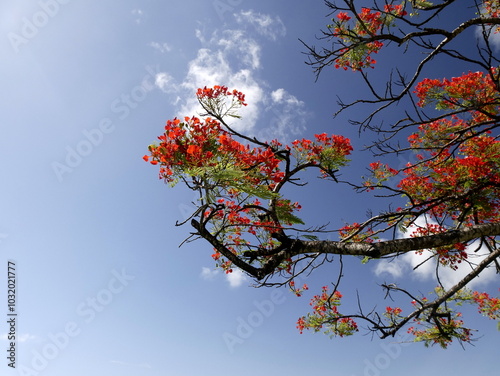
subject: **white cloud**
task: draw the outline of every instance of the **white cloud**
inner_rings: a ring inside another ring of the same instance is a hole
[[[273,102],[282,104],[286,104],[294,106],[302,106],[303,102],[299,101],[295,96],[289,94],[285,89],[281,88],[272,92],[271,95]]]
[[[483,45],[486,38],[495,50],[500,49],[500,34],[498,31],[498,26],[480,25],[475,27],[475,35],[479,42]],[[481,16],[488,16],[486,9],[483,4],[480,9]]]
[[[29,334],[22,334],[18,336],[17,339],[18,342],[27,342],[36,339],[36,336]]]
[[[425,280],[433,279],[437,281],[436,272],[436,258],[428,259],[434,254],[426,249],[421,252],[416,252],[412,251],[391,260],[381,260],[375,265],[374,272],[378,277],[384,274],[388,274],[394,278],[400,278],[407,275],[408,271],[412,270],[412,274],[416,279]],[[458,265],[457,270],[441,266],[439,268],[439,279],[445,288],[450,288],[463,279],[466,275],[472,271],[471,267],[467,262],[463,262]],[[485,285],[497,279],[495,268],[491,267],[484,271],[467,285],[468,288],[474,288],[479,285]],[[476,265],[482,261],[487,256],[488,252],[485,248],[477,249],[479,245],[476,241],[467,247],[466,251],[469,255],[469,261]],[[407,232],[400,235],[405,238],[409,237],[412,232],[418,227],[422,227],[428,224],[438,224],[423,216],[416,220],[414,224],[408,228]]]
[[[226,280],[232,288],[236,288],[242,285],[248,279],[246,275],[239,269],[233,268],[232,273],[224,274]],[[206,267],[202,267],[202,270],[200,274],[201,278],[208,281],[214,280],[216,278],[220,275],[220,269],[213,269]]]
[[[448,268],[441,268],[440,277],[445,287],[451,287],[457,283],[473,270],[467,262],[463,262],[458,265],[458,269],[455,271]],[[466,287],[475,289],[477,286],[486,285],[498,279],[494,266],[490,266],[490,267],[481,272],[479,276],[472,280]],[[474,241],[466,250],[469,255],[468,261],[472,262],[475,265],[479,264],[488,254],[488,250],[484,246],[477,250],[479,243]]]
[[[399,256],[400,261],[404,264],[403,268],[407,267],[413,270],[412,275],[418,279],[424,280],[429,279],[434,277],[435,270],[435,263],[434,259],[428,260],[432,255],[431,251],[424,250],[421,252],[416,252],[414,251],[408,252],[403,255]],[[429,220],[426,216],[418,217],[411,226],[407,228],[406,232],[399,232],[400,237],[405,238],[409,238],[412,233],[418,228],[427,226],[427,224],[437,224],[436,222]]]
[[[155,86],[156,86],[161,90],[166,93],[171,93],[177,91],[176,85],[174,84],[174,80],[172,76],[166,72],[160,72],[155,75]]]
[[[217,44],[222,47],[226,56],[239,56],[243,65],[256,69],[260,68],[260,63],[261,47],[254,39],[246,37],[244,32],[241,30],[225,30],[222,37],[213,39],[212,42]]]
[[[162,53],[170,52],[172,49],[167,43],[151,42],[148,45],[153,48],[157,50]]]
[[[406,265],[400,259],[396,258],[391,260],[383,259],[377,262],[376,266],[374,270],[377,277],[380,277],[381,275],[388,274],[394,278],[398,278],[402,277]]]
[[[236,89],[244,93],[248,106],[238,109],[242,119],[230,119],[232,128],[267,141],[277,138],[285,142],[291,141],[291,137],[301,132],[305,129],[306,120],[309,116],[305,108],[305,104],[284,89],[269,90],[270,84],[259,78],[262,46],[241,30],[232,30],[216,31],[210,36],[198,30],[197,35],[202,45],[195,56],[188,64],[188,69],[185,76],[176,80],[166,71],[156,75],[156,86],[166,93],[176,95],[177,113],[171,115],[181,118],[185,116],[201,115],[203,111],[195,96],[195,92],[199,88],[221,85],[227,86],[230,90]]]
[[[200,274],[201,278],[205,280],[212,280],[219,274],[219,270],[215,270],[207,267],[202,267],[202,271]]]
[[[278,103],[282,102],[285,94],[285,90],[281,88],[276,90],[271,93],[271,97],[273,101],[273,102]]]
[[[402,256],[402,260],[413,270],[413,274],[417,279],[426,280],[434,277],[435,270],[435,263],[434,259],[428,260],[433,254],[433,253],[427,250],[422,250],[424,251],[418,253],[414,251],[408,252]]]
[[[276,41],[280,37],[286,36],[286,28],[279,16],[274,17],[274,18],[269,15],[255,12],[252,10],[248,10],[246,11],[242,11],[234,15],[238,23],[243,24],[247,23],[253,26],[258,33],[266,37],[271,40]]]
[[[500,33],[495,33],[494,30],[483,29],[483,27],[481,26],[477,26],[475,30],[475,34],[476,38],[483,47],[485,39],[488,39],[488,41],[492,46],[494,50],[498,50],[500,47]]]
[[[256,137],[267,140],[277,138],[281,140],[288,141],[295,138],[306,129],[307,119],[311,117],[306,108],[305,103],[299,100],[284,89],[280,88],[271,92],[270,99],[265,102],[269,103],[268,112],[271,112],[271,119],[270,126],[264,129],[260,129]]]
[[[144,17],[144,11],[140,9],[133,9],[131,12],[131,14],[135,17],[135,21],[137,24],[141,24]]]
[[[247,279],[247,277],[241,270],[237,269],[233,269],[233,272],[231,273],[226,274],[226,278],[232,288],[236,288],[242,285]]]
[[[198,51],[197,56],[188,64],[188,71],[181,85],[185,92],[185,101],[180,108],[178,117],[188,116],[202,113],[202,109],[194,95],[196,89],[205,86],[224,85],[232,89],[237,89],[245,93],[248,106],[240,110],[241,120],[234,124],[235,128],[241,131],[248,131],[254,127],[259,116],[259,106],[264,98],[264,91],[256,76],[256,71],[260,66],[260,47],[255,40],[245,37],[239,30],[225,30],[219,38],[219,33],[214,33],[211,39],[205,42],[206,46]]]

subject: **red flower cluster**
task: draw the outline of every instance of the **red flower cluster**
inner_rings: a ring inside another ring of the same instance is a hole
[[[398,187],[409,194],[413,200],[414,204],[429,208],[434,216],[438,218],[448,215],[453,219],[461,218],[467,222],[484,222],[500,220],[500,141],[486,134],[468,138],[458,147],[458,155],[451,153],[450,148],[446,148],[432,152],[426,157],[417,155],[422,161],[418,164],[409,164],[403,171],[404,176],[399,183]],[[410,136],[410,144],[416,149],[424,148],[430,143],[439,146],[439,142],[444,143],[449,138],[453,139],[455,134],[465,122],[458,120],[450,120],[442,119],[430,124],[423,125],[418,133]],[[450,199],[437,201],[433,200],[440,197],[449,197]]]
[[[386,309],[386,314],[393,316],[398,316],[402,313],[402,309],[398,307],[393,308],[389,306],[387,306]]]
[[[220,128],[220,123],[210,118],[206,118],[203,122],[198,118],[194,117],[190,118],[186,117],[183,122],[176,118],[172,120],[167,121],[164,134],[158,137],[160,145],[149,145],[150,155],[145,155],[143,159],[155,165],[160,163],[160,178],[164,179],[168,182],[173,182],[186,168],[214,166],[217,162],[217,155],[219,151],[218,137],[226,132]]]
[[[438,344],[443,348],[447,348],[452,342],[454,337],[464,342],[470,342],[472,334],[471,330],[463,327],[463,320],[457,319],[449,319],[444,317],[436,319],[439,321],[439,325],[433,325],[425,329],[419,330],[412,326],[408,328],[408,333],[409,333],[415,336],[415,341],[423,341],[426,346]],[[420,324],[423,322],[418,322],[416,323]],[[443,335],[444,332],[447,335]]]
[[[483,5],[483,16],[486,17],[496,18],[500,18],[500,4],[498,0],[484,0],[482,1]],[[496,33],[500,32],[500,27],[494,25],[495,29],[495,33]]]
[[[417,85],[414,92],[419,99],[418,105],[422,107],[434,103],[437,109],[462,110],[469,110],[474,123],[478,123],[498,114],[500,112],[499,101],[500,97],[495,83],[492,78],[498,74],[498,69],[493,69],[486,75],[482,72],[470,72],[451,79],[424,79]]]
[[[295,281],[293,280],[292,279],[289,283],[290,290],[297,296],[299,297],[302,296],[303,291],[307,290],[309,289],[308,285],[304,283],[302,287],[299,287],[301,288],[295,286]]]
[[[462,261],[467,259],[468,255],[465,251],[466,245],[462,243],[456,243],[455,245],[437,248],[433,251],[437,254],[438,260],[443,266],[448,266],[455,271],[458,267],[458,266]],[[417,227],[409,236],[414,237],[424,236],[442,233],[449,230],[437,224],[433,224],[429,223],[422,227]],[[421,254],[422,250],[416,252]]]
[[[323,330],[332,336],[338,336],[342,337],[354,334],[358,329],[357,323],[352,318],[343,316],[339,313],[338,308],[342,295],[340,292],[329,293],[328,286],[323,286],[321,295],[315,295],[311,300],[310,304],[313,308],[313,312],[305,316],[298,319],[297,324],[297,328],[302,335],[304,329],[311,329],[316,332]]]
[[[202,88],[198,88],[196,95],[198,99],[214,99],[227,96],[232,96],[243,105],[246,106],[245,100],[245,96],[243,93],[236,90],[230,91],[227,89],[229,88],[225,86],[216,85],[210,89],[205,86],[202,90]]]
[[[374,239],[370,237],[373,235],[373,230],[369,228],[367,229],[362,229],[360,224],[356,222],[344,226],[338,230],[339,236],[343,241],[356,242],[360,242],[373,243]]]
[[[281,197],[278,189],[298,172],[312,166],[319,168],[324,174],[332,174],[333,170],[347,162],[346,156],[353,150],[349,140],[341,136],[323,134],[315,135],[315,141],[306,140],[296,141],[291,146],[284,146],[275,139],[267,144],[260,143],[255,147],[239,142],[236,134],[223,127],[220,121],[207,117],[202,120],[196,117],[186,118],[182,121],[178,118],[167,121],[164,132],[158,139],[160,144],[149,146],[150,155],[144,156],[144,160],[160,167],[159,177],[172,184],[180,180],[186,182],[190,188],[199,190],[203,197],[204,207],[202,218],[218,235],[222,243],[230,252],[240,255],[256,248],[249,240],[257,239],[259,249],[274,249],[278,243],[271,235],[289,226],[304,223],[294,214],[301,209],[300,204]],[[211,88],[198,89],[197,96],[206,109],[214,110],[217,115],[229,109],[224,101],[228,95],[235,99],[237,105],[244,105],[244,94],[236,90],[230,91],[224,85]],[[218,265],[228,273],[233,265],[217,251],[212,256]],[[280,270],[290,270],[290,263],[283,263]],[[263,198],[267,204],[260,203]]]
[[[397,175],[399,172],[388,165],[384,164],[379,161],[375,162],[369,163],[369,168],[371,172],[372,176],[370,178],[366,178],[364,182],[364,187],[365,185],[367,191],[373,190],[378,186],[379,186],[390,178]]]
[[[500,298],[496,298],[490,297],[490,295],[485,292],[481,293],[477,292],[473,292],[473,299],[478,305],[478,309],[480,313],[490,318],[491,319],[500,320]]]
[[[403,5],[397,5],[385,4],[383,12],[364,7],[360,9],[362,10],[354,17],[355,21],[353,26],[349,21],[354,18],[350,16],[345,12],[341,12],[337,13],[337,20],[334,19],[334,24],[329,26],[332,31],[332,36],[339,39],[341,44],[346,47],[338,51],[339,56],[335,61],[335,68],[351,69],[356,71],[364,68],[373,67],[376,62],[370,55],[377,52],[385,45],[380,41],[375,40],[370,42],[361,41],[362,37],[372,37],[378,34],[384,26],[388,27],[392,26],[395,18],[403,16],[407,14]]]
[[[346,22],[350,20],[352,18],[345,12],[340,12],[337,14],[337,18],[341,21]]]
[[[348,160],[346,157],[350,154],[353,149],[349,139],[339,135],[333,135],[329,136],[325,133],[315,135],[315,141],[307,139],[297,140],[293,141],[291,149],[296,157],[298,161],[320,166],[327,171],[337,168],[346,164]]]

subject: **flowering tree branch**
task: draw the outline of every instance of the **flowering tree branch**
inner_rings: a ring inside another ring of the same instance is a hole
[[[327,285],[311,299],[312,312],[300,318],[296,326],[302,331],[308,329],[342,337],[358,332],[358,320],[364,321],[383,338],[393,336],[403,328],[427,345],[436,344],[445,347],[454,339],[463,342],[472,342],[472,330],[465,327],[458,306],[464,303],[476,304],[481,314],[495,320],[500,320],[500,299],[467,287],[470,282],[489,268],[500,270],[500,146],[498,131],[500,116],[500,62],[490,44],[490,36],[500,29],[500,2],[492,0],[477,1],[474,14],[451,29],[444,29],[436,18],[459,14],[460,2],[449,0],[433,3],[421,0],[397,2],[376,0],[372,7],[357,8],[354,0],[343,0],[336,3],[326,2],[333,15],[332,23],[323,34],[322,40],[333,41],[333,48],[308,47],[310,63],[318,72],[330,66],[359,73],[373,97],[341,105],[341,112],[355,105],[379,105],[366,119],[352,122],[380,137],[371,146],[376,158],[411,152],[415,160],[395,169],[390,163],[375,160],[369,164],[369,175],[356,182],[346,182],[360,193],[376,192],[401,206],[335,230],[339,240],[322,240],[326,225],[307,226],[299,216],[301,205],[287,198],[285,187],[293,186],[302,189],[304,172],[314,170],[324,179],[338,184],[337,172],[348,165],[353,148],[345,136],[324,133],[285,144],[277,140],[260,140],[237,131],[228,120],[240,117],[238,110],[247,105],[244,94],[221,85],[199,89],[195,95],[205,112],[202,116],[168,120],[158,144],[149,145],[149,153],[144,159],[160,168],[160,178],[172,185],[181,182],[199,195],[196,209],[188,219],[194,230],[191,236],[204,238],[212,247],[215,264],[227,273],[238,267],[261,285],[288,285],[295,294],[300,295],[309,287],[295,285],[297,278],[333,261],[332,255],[337,255],[341,266],[343,256],[362,257],[364,262],[372,259],[397,258],[411,251],[422,256],[421,264],[435,261],[437,285],[433,300],[392,284],[383,284],[388,294],[396,293],[412,303],[411,313],[398,306],[364,313],[360,303],[359,312],[352,314],[341,313],[343,296],[338,290],[342,272],[331,290]],[[377,65],[373,56],[390,43],[427,54],[410,70],[410,80],[398,66],[395,81],[392,74],[381,92],[367,71]],[[450,78],[422,78],[423,71],[442,58],[455,60],[481,70]],[[453,286],[445,287],[438,276],[444,267],[455,271],[464,264],[472,269]],[[388,127],[375,121],[388,107],[406,100],[405,112]],[[483,41],[474,52],[460,46],[456,41],[481,26]],[[406,238],[397,237],[400,232],[406,232]],[[476,264],[473,257],[482,257]]]

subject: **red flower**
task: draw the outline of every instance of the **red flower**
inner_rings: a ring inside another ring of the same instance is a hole
[[[352,18],[345,12],[340,12],[337,14],[337,18],[342,21],[345,22],[350,20]]]

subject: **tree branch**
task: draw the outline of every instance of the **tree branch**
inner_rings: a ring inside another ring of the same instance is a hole
[[[411,238],[397,239],[374,243],[362,242],[355,242],[347,243],[336,241],[304,241],[300,240],[300,245],[296,246],[295,254],[314,253],[325,253],[345,255],[366,256],[374,258],[378,258],[384,256],[394,255],[422,249],[440,247],[465,242],[479,238],[483,236],[496,236],[500,235],[500,223],[489,223],[487,224],[481,224],[457,230],[452,230],[442,233]]]

